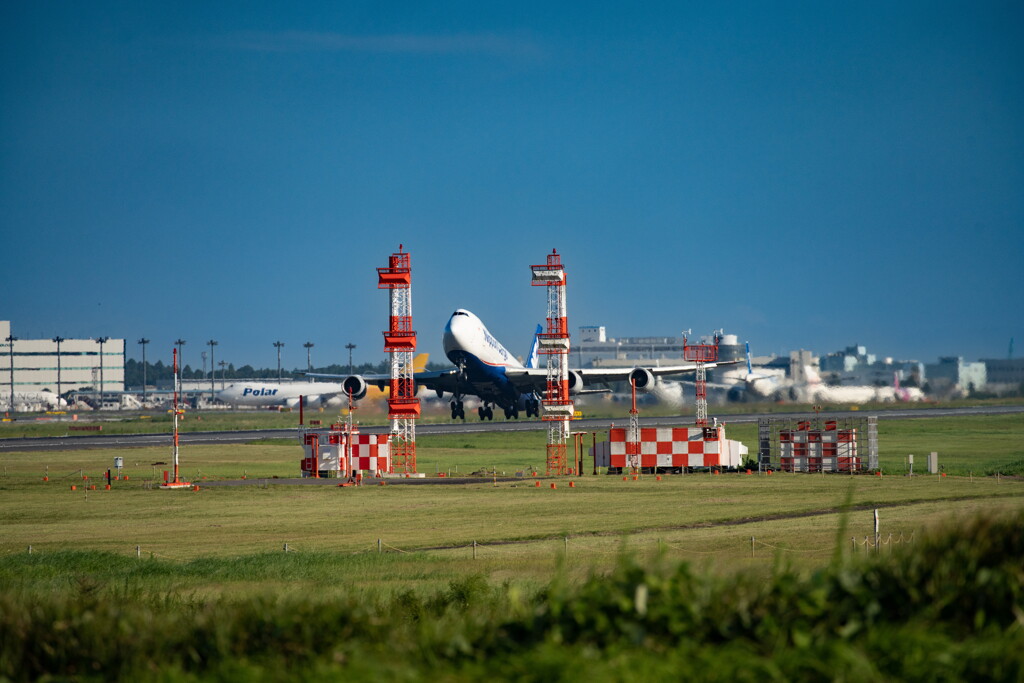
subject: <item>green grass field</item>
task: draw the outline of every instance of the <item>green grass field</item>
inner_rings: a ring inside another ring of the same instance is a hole
[[[420,472],[475,476],[479,482],[466,485],[285,486],[274,481],[297,475],[301,448],[289,443],[182,447],[182,474],[200,484],[199,492],[154,490],[170,458],[170,447],[2,454],[0,471],[0,678],[199,680],[442,680],[674,679],[684,676],[754,680],[935,678],[1017,680],[1024,672],[1024,634],[1013,620],[1024,605],[1019,525],[1024,516],[1024,479],[988,473],[1019,473],[1024,457],[1024,416],[886,420],[879,425],[882,475],[710,474],[533,478],[528,473],[543,466],[545,436],[542,432],[421,437],[417,447]],[[904,456],[937,450],[948,476],[904,476]],[[105,491],[100,475],[121,456],[128,476]],[[737,424],[728,433],[753,448],[756,427]],[[210,484],[244,476],[254,484],[235,488]],[[482,472],[528,475],[497,483]],[[880,545],[873,544],[875,509],[880,519]]]
[[[367,485],[360,488],[274,485],[274,480],[298,475],[299,445],[263,444],[183,447],[182,474],[197,483],[245,477],[256,485],[240,487],[203,486],[199,492],[170,492],[148,489],[169,465],[170,448],[155,448],[4,454],[0,459],[0,520],[4,529],[0,553],[94,550],[133,556],[138,545],[145,555],[186,563],[205,558],[235,558],[282,551],[285,543],[298,553],[375,554],[379,548],[408,561],[390,560],[395,572],[369,573],[359,584],[398,587],[411,578],[433,587],[467,572],[481,572],[492,578],[542,582],[549,577],[557,554],[568,550],[575,567],[608,566],[624,546],[645,554],[663,548],[679,558],[720,567],[768,567],[779,552],[805,567],[826,561],[836,546],[839,510],[847,501],[858,510],[849,516],[849,536],[862,540],[873,531],[870,509],[881,507],[884,535],[905,538],[941,520],[988,509],[1011,509],[1024,505],[1024,481],[985,474],[1011,470],[1024,459],[1024,415],[888,421],[879,425],[884,476],[693,474],[623,480],[615,476],[588,476],[558,480],[556,490],[545,479],[538,488],[530,470],[543,468],[544,433],[433,436],[420,438],[418,453],[419,470],[428,474],[526,473],[521,480],[496,484],[481,474],[479,484],[452,486]],[[903,476],[905,452],[924,453],[935,449],[950,476]],[[181,582],[191,589],[232,592],[244,588],[193,573]],[[115,481],[111,491],[104,491],[100,477],[116,456],[124,457],[128,481]],[[753,446],[755,426],[738,425],[728,434]]]

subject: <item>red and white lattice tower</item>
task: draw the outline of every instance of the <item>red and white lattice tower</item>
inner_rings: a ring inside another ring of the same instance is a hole
[[[546,473],[550,475],[562,475],[567,473],[566,449],[570,434],[569,424],[575,410],[569,394],[569,373],[568,364],[570,345],[567,321],[565,292],[566,276],[559,256],[554,249],[547,259],[546,265],[532,265],[532,286],[545,286],[547,290],[547,330],[538,336],[538,353],[547,356],[547,376],[546,387],[542,401],[542,420],[548,422],[548,435]]]
[[[714,344],[701,344],[689,345],[685,336],[684,339],[684,360],[694,362],[696,366],[695,378],[696,396],[696,426],[703,427],[708,425],[706,389],[707,391],[706,363],[718,361],[718,346],[719,338],[717,333],[714,337]]]
[[[415,420],[420,416],[420,402],[416,395],[413,371],[413,357],[416,347],[416,334],[412,327],[411,278],[410,254],[402,252],[401,244],[399,251],[390,255],[388,268],[378,268],[378,289],[390,289],[390,308],[389,329],[384,332],[384,350],[391,354],[389,409],[389,418],[391,422],[391,471],[395,473],[416,473]]]
[[[631,405],[629,425],[626,436],[626,463],[632,474],[638,474],[641,467],[641,450],[640,439],[641,435],[639,417],[636,400],[636,379],[630,376],[631,394]]]

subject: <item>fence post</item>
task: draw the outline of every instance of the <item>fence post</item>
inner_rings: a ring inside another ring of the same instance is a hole
[[[30,545],[28,545],[27,551],[29,555],[31,555],[33,551],[32,546]]]
[[[382,554],[382,541],[378,537],[377,542],[378,554]]]
[[[288,543],[284,543],[283,550],[286,554],[289,550],[288,545]]]
[[[476,560],[477,558],[477,542],[475,539],[473,542],[473,559]]]
[[[136,551],[137,559],[141,559],[141,548],[138,544],[136,547]]]
[[[879,517],[878,510],[877,507],[874,511],[874,533],[875,551],[876,553],[880,552],[880,538]]]
[[[751,557],[754,558],[755,554],[755,537],[751,535]]]

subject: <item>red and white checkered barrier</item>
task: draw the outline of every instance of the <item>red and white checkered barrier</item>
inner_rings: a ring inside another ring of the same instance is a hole
[[[639,455],[633,456],[629,455],[628,428],[614,428],[609,431],[609,441],[597,444],[596,450],[591,448],[591,455],[596,457],[596,466],[620,469],[632,467],[651,468],[713,467],[738,467],[748,450],[741,443],[725,439],[724,426],[715,427],[663,428],[641,428],[639,437]]]
[[[358,433],[353,435],[352,442],[352,471],[390,472],[390,454],[389,445],[390,435],[364,434]]]
[[[304,456],[301,462],[302,477],[314,476],[314,469],[323,476],[345,476],[362,471],[374,474],[390,472],[390,434],[365,434],[331,430],[326,432],[322,431],[310,431],[302,434]],[[349,441],[351,441],[351,451],[349,451]]]

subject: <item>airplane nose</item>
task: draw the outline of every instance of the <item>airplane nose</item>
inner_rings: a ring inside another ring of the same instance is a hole
[[[446,353],[456,350],[464,349],[466,341],[468,320],[465,316],[453,315],[450,319],[444,330],[443,345]]]

